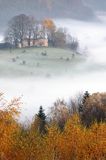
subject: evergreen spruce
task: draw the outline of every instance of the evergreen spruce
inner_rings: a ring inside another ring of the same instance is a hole
[[[46,126],[45,128],[46,124],[46,115],[45,114],[42,106],[41,105],[38,113],[37,116],[38,117],[40,122],[39,125],[39,131],[41,134],[45,134],[46,132]]]
[[[45,114],[42,106],[41,105],[39,111],[37,115],[41,120],[45,121],[46,119],[46,115]]]
[[[82,102],[79,107],[79,112],[83,112],[83,111],[85,104],[86,100],[88,99],[90,95],[88,91],[86,91],[83,96],[82,101]]]
[[[88,99],[90,95],[88,91],[87,90],[84,94],[82,102],[83,106],[84,105],[87,99],[87,97]]]

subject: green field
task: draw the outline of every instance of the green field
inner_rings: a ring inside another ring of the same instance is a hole
[[[0,50],[0,76],[14,77],[27,76],[41,76],[48,77],[60,75],[64,73],[65,74],[73,72],[78,69],[78,67],[85,59],[83,56],[76,54],[74,57],[72,56],[73,52],[69,50],[64,49],[50,48],[26,48],[24,49],[14,49],[10,51],[11,50]],[[46,57],[45,55],[42,55],[42,53],[46,53]]]

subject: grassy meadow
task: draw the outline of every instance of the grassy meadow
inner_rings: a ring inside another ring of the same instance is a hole
[[[73,51],[67,49],[51,48],[23,48],[25,49],[0,50],[0,71],[1,77],[8,77],[32,76],[38,77],[41,76],[45,77],[58,76],[58,75],[70,73],[77,69],[81,62],[85,60],[85,57],[82,56],[78,54],[72,55],[74,54]]]

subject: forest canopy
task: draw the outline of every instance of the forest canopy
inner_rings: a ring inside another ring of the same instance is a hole
[[[19,107],[20,101],[19,99],[15,99],[8,103],[4,103],[3,107],[0,111],[0,143],[0,159],[5,159],[12,160],[10,159],[21,160],[43,160],[41,159],[48,160],[73,160],[71,159],[80,160],[80,159],[87,160],[91,160],[93,159],[98,160],[98,159],[102,160],[106,160],[106,93],[101,93],[103,94],[97,93],[90,95],[87,91],[86,93],[75,100],[72,100],[71,104],[71,108],[63,101],[59,100],[55,103],[51,110],[52,115],[49,112],[49,118],[45,113],[42,106],[40,106],[39,113],[34,116],[33,121],[29,124],[25,125],[18,122],[16,118],[19,113]],[[1,102],[5,102],[5,101],[1,93]],[[95,101],[97,97],[99,101]],[[79,113],[79,108],[82,109]],[[89,121],[89,126],[87,125]],[[98,119],[99,116],[99,121]],[[92,124],[91,122],[92,119]]]

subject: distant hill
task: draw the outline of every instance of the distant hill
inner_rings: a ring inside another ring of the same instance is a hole
[[[48,17],[55,18],[74,18],[84,20],[88,20],[93,18],[94,16],[93,12],[90,8],[83,4],[82,0],[0,0],[0,29],[2,32],[5,28],[7,23],[10,19],[11,18],[16,15],[19,14],[23,13],[29,15],[34,15],[37,19],[42,18]]]
[[[94,10],[99,11],[106,11],[106,0],[84,0],[86,3],[87,4]]]

